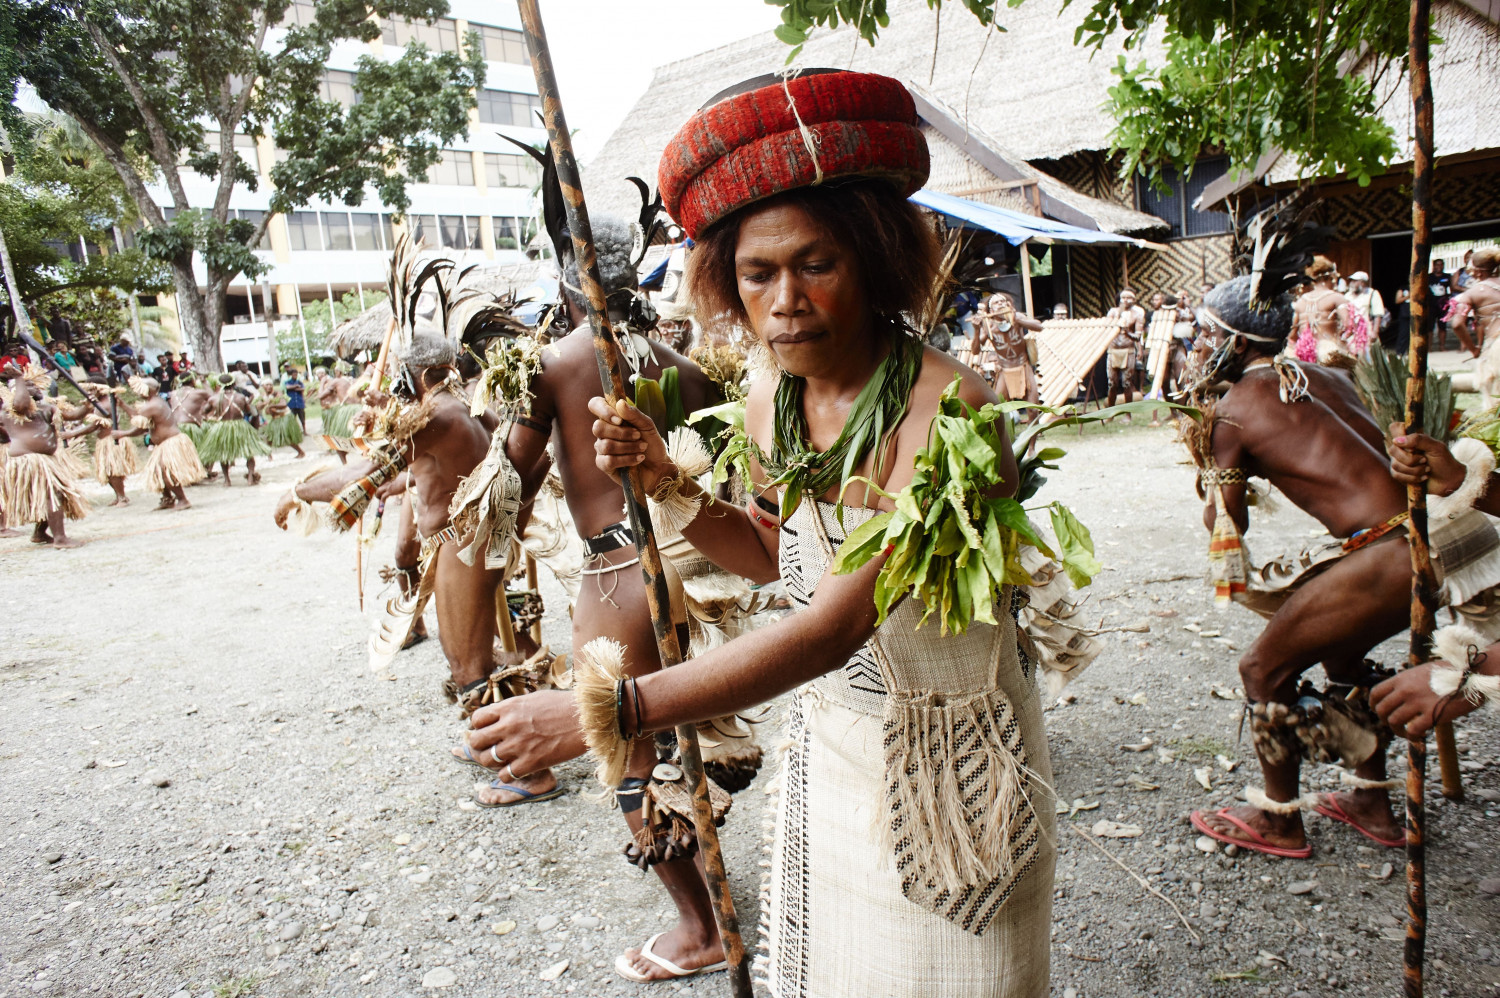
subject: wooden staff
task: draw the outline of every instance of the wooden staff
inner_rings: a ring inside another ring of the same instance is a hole
[[[1427,320],[1432,304],[1427,278],[1431,246],[1430,207],[1434,166],[1433,102],[1429,67],[1430,0],[1411,0],[1409,28],[1409,74],[1415,125],[1413,169],[1413,243],[1410,276],[1411,316],[1404,432],[1412,434],[1423,430],[1428,352]],[[1405,998],[1422,998],[1426,923],[1425,860],[1425,793],[1426,737],[1408,740],[1406,827],[1408,914],[1403,963],[1403,982]],[[1425,483],[1408,485],[1410,550],[1413,571],[1409,667],[1428,661],[1437,603],[1437,581],[1429,550]]]
[[[587,209],[537,0],[517,0],[557,171],[589,319],[602,387],[611,406],[628,397],[619,352],[609,321]],[[715,826],[695,726],[686,723],[675,728],[683,768],[692,792],[695,822],[708,887],[726,959],[732,994],[737,998],[752,998],[749,970]],[[630,524],[633,531],[661,663],[665,668],[680,664],[682,657],[675,629],[671,621],[669,595],[637,468],[620,474]]]

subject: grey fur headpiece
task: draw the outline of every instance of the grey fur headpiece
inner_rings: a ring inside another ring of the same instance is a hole
[[[414,334],[409,344],[404,346],[399,359],[411,368],[427,368],[454,364],[456,360],[456,350],[452,342],[435,332],[419,331]]]

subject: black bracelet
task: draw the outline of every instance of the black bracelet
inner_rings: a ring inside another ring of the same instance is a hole
[[[625,681],[623,678],[616,681],[616,710],[617,730],[622,740],[627,738],[624,728],[623,701]]]
[[[631,693],[634,705],[635,721],[636,723],[635,734],[638,738],[643,732],[640,701],[636,677],[630,679],[631,687]]]

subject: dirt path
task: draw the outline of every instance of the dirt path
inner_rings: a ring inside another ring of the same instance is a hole
[[[126,510],[100,508],[75,531],[90,544],[76,553],[37,549],[23,539],[0,541],[6,618],[0,684],[0,994],[147,996],[415,995],[451,978],[450,995],[654,994],[613,976],[613,956],[669,924],[669,903],[653,882],[622,861],[620,819],[599,803],[587,763],[572,762],[560,774],[571,794],[550,804],[491,812],[467,806],[472,777],[445,757],[459,725],[437,690],[445,669],[435,641],[402,655],[388,678],[367,671],[350,539],[322,533],[306,540],[277,532],[268,515],[277,493],[308,465],[279,457],[259,488],[199,486],[188,513],[154,513],[145,494]],[[1399,976],[1403,857],[1316,817],[1308,823],[1316,858],[1304,863],[1200,852],[1185,817],[1192,808],[1224,805],[1259,774],[1236,733],[1240,702],[1215,698],[1238,687],[1233,662],[1258,632],[1258,619],[1237,608],[1216,613],[1200,580],[1205,538],[1189,470],[1166,430],[1139,426],[1057,439],[1072,452],[1040,497],[1065,499],[1093,529],[1107,570],[1092,587],[1088,620],[1114,628],[1105,653],[1047,716],[1060,797],[1079,808],[1063,825],[1054,917],[1054,996],[1266,996],[1395,993]],[[1500,872],[1494,722],[1478,714],[1465,739],[1469,801],[1434,805],[1431,817],[1429,995],[1479,996],[1500,992],[1495,935]],[[739,796],[724,837],[743,923],[755,925],[762,796],[753,789]],[[1080,836],[1101,819],[1142,827],[1140,837],[1099,842],[1178,905],[1203,941],[1195,942],[1174,914]],[[1266,555],[1309,540],[1312,522],[1289,510],[1254,522],[1252,550]],[[555,648],[567,645],[566,619],[554,588],[546,635]],[[377,540],[368,571],[367,608],[378,599],[374,567],[389,560],[390,534]],[[682,986],[687,994],[726,994],[721,978]]]

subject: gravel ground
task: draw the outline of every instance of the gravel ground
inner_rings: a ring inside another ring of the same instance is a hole
[[[147,996],[154,998],[321,995],[414,997],[443,982],[454,995],[638,994],[609,969],[615,954],[670,924],[669,903],[654,882],[620,860],[620,821],[599,803],[585,762],[562,767],[568,797],[543,805],[489,812],[468,805],[471,776],[446,758],[459,724],[436,690],[446,670],[435,641],[403,654],[388,677],[367,671],[350,540],[323,534],[305,540],[277,532],[268,515],[275,497],[307,464],[278,458],[259,488],[196,487],[190,512],[156,513],[143,493],[128,510],[98,508],[75,532],[90,544],[75,553],[36,549],[24,539],[0,541],[6,625],[0,676],[0,868],[0,994]],[[1258,633],[1259,619],[1237,608],[1217,612],[1200,580],[1205,537],[1188,467],[1169,430],[1138,425],[1058,438],[1072,452],[1041,497],[1065,499],[1093,529],[1106,569],[1089,592],[1088,621],[1112,629],[1105,652],[1047,715],[1058,788],[1073,814],[1062,819],[1054,921],[1053,994],[1063,997],[1393,995],[1398,988],[1404,894],[1401,853],[1373,848],[1347,828],[1311,818],[1314,860],[1297,862],[1200,850],[1186,816],[1192,808],[1226,805],[1258,774],[1238,724],[1236,654]],[[1465,803],[1435,802],[1430,813],[1428,994],[1500,996],[1496,814],[1500,814],[1494,725],[1479,715],[1460,736],[1469,795]],[[755,925],[762,799],[757,787],[739,796],[724,837],[742,924]],[[1249,541],[1263,556],[1307,541],[1316,525],[1290,508],[1255,520]],[[1139,826],[1139,836],[1096,841],[1178,907],[1192,928],[1081,835],[1103,821]],[[556,649],[568,643],[562,601],[555,597],[546,635]],[[726,994],[721,978],[667,987],[688,994]],[[371,564],[389,561],[390,536],[377,540]],[[1377,657],[1395,663],[1402,650],[1392,642]],[[367,606],[380,587],[369,571]]]

